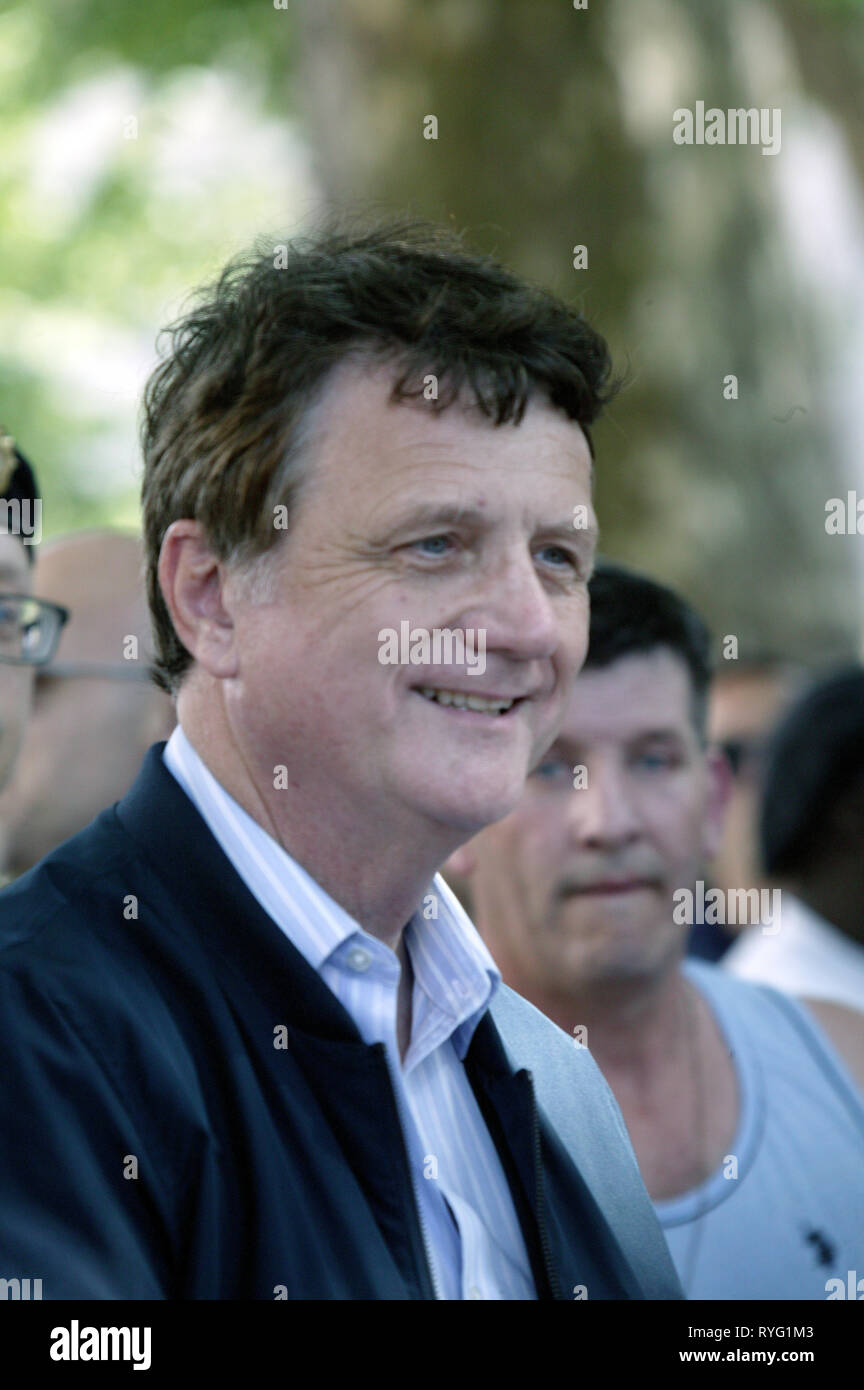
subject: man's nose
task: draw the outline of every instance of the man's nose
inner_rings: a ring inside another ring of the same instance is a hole
[[[582,846],[597,848],[618,848],[639,838],[640,824],[635,805],[628,789],[624,770],[612,760],[586,764],[585,785],[575,787],[570,794],[567,812],[569,830],[573,838]]]
[[[510,558],[488,576],[489,600],[483,606],[487,649],[508,654],[522,660],[550,658],[555,652],[561,639],[561,619],[554,600],[554,595],[538,572],[532,556],[526,554]],[[585,618],[587,626],[587,601],[586,597]]]

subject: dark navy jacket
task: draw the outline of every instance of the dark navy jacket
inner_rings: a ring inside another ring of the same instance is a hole
[[[163,743],[151,748],[131,793],[0,894],[0,1014],[4,1052],[0,1089],[0,1278],[42,1278],[45,1299],[426,1299],[434,1296],[384,1047],[364,1043],[347,1012],[252,896],[162,761]],[[662,1239],[602,1081],[592,1081],[583,1135],[597,1176],[592,1189],[536,1099],[530,1071],[514,1064],[489,1011],[478,1026],[464,1064],[504,1166],[541,1298],[572,1299],[578,1285],[592,1298],[681,1297]],[[507,992],[519,1024],[529,1005]],[[621,1208],[608,1222],[600,1203]],[[597,1193],[609,1172],[614,1187]]]

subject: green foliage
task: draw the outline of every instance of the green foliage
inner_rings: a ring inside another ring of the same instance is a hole
[[[226,6],[157,0],[142,4],[104,6],[87,0],[39,1],[0,9],[0,166],[3,170],[3,216],[0,222],[0,417],[32,460],[43,492],[46,535],[79,525],[136,523],[137,463],[135,440],[136,407],[159,327],[173,315],[182,296],[252,235],[294,224],[296,196],[307,196],[290,125],[270,112],[286,105],[285,77],[291,45],[291,13],[246,0]]]

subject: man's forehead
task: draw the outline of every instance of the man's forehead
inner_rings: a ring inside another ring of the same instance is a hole
[[[636,737],[648,733],[679,730],[690,726],[692,689],[689,671],[683,660],[666,647],[643,653],[628,654],[605,666],[583,670],[575,682],[560,738],[580,742],[603,737]]]
[[[310,434],[325,458],[340,462],[363,447],[364,437],[373,432],[377,442],[374,458],[380,473],[440,466],[475,466],[479,471],[493,464],[503,467],[520,464],[521,444],[530,442],[531,456],[524,461],[565,478],[590,465],[590,451],[582,428],[539,395],[531,396],[520,424],[494,425],[470,397],[463,397],[441,409],[423,396],[394,401],[390,396],[398,373],[392,365],[348,362],[335,369],[309,418]]]

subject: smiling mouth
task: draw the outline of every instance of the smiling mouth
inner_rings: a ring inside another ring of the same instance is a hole
[[[426,687],[415,687],[414,691],[430,702],[447,708],[500,718],[505,716],[514,708],[523,702],[524,697],[496,698]]]

